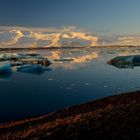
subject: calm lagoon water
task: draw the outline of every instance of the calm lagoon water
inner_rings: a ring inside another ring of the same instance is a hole
[[[88,102],[97,99],[111,95],[118,94],[124,92],[140,89],[140,67],[121,69],[107,64],[107,61],[114,57],[119,55],[140,54],[140,48],[123,48],[94,48],[78,49],[56,50],[50,50],[37,51],[42,55],[48,56],[48,57],[53,63],[50,67],[52,71],[47,71],[39,75],[35,75],[31,74],[15,72],[11,75],[7,77],[0,75],[0,122],[23,119],[26,118],[35,117],[70,106]],[[53,59],[59,59],[62,58],[73,58],[73,61],[59,62],[54,62]]]

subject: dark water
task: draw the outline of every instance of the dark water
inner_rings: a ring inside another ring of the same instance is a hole
[[[66,57],[70,58],[74,58],[74,61],[62,62],[54,62],[50,67],[53,71],[47,71],[40,75],[36,75],[24,73],[15,72],[8,77],[1,75],[0,78],[0,122],[27,118],[39,116],[47,113],[53,111],[61,109],[65,107],[79,104],[87,102],[93,100],[111,95],[118,94],[124,92],[136,90],[140,88],[140,69],[139,67],[124,69],[120,69],[107,64],[107,61],[112,58],[119,55],[140,54],[140,50],[137,48],[122,48],[118,49],[116,48],[112,49],[102,48],[98,49],[96,48],[94,49],[84,49],[80,50],[76,49],[72,50],[58,50],[48,51],[50,50],[42,51],[38,51],[38,53],[48,56],[51,60]]]

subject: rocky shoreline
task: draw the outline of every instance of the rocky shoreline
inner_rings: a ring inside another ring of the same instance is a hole
[[[40,140],[44,139],[51,140],[89,140],[112,139],[116,140],[121,139],[127,140],[134,139],[140,139],[140,91],[136,91],[134,92],[112,96],[101,99],[72,107],[59,111],[50,113],[50,114],[36,118],[21,121],[6,123],[0,125],[0,140],[8,140],[27,139]]]

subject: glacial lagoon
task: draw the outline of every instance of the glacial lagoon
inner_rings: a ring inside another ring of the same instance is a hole
[[[106,64],[109,60],[117,56],[140,55],[140,48],[134,47],[125,47],[117,48],[113,48],[96,48],[74,49],[63,49],[45,50],[31,51],[31,53],[37,53],[43,56],[48,58],[52,63],[48,68],[49,69],[39,74],[35,73],[27,73],[14,71],[13,73],[6,75],[0,74],[0,122],[3,122],[28,118],[35,117],[49,113],[63,108],[83,103],[104,97],[125,92],[132,91],[140,89],[140,66],[134,67],[120,68],[112,65]],[[18,51],[15,53],[27,53],[27,51]]]

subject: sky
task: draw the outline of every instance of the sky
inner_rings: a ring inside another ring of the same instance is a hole
[[[135,35],[140,35],[140,20],[139,16],[140,10],[140,0],[0,0],[0,26],[7,26],[42,27],[57,27],[55,28],[66,26],[75,26],[80,29],[85,29],[85,30],[100,34],[104,34]]]

